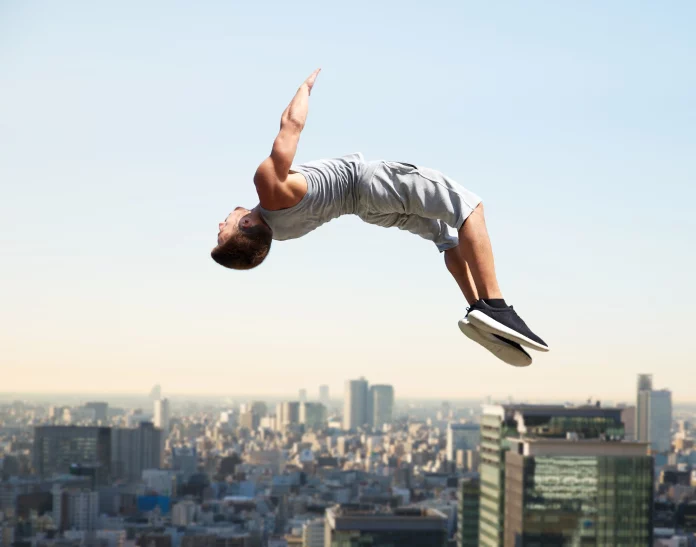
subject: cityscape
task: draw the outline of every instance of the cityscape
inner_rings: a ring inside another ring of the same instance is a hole
[[[673,405],[671,390],[657,388],[654,376],[642,373],[625,401],[609,404],[591,400],[580,403],[540,404],[524,401],[435,402],[401,401],[393,385],[371,385],[366,378],[347,380],[342,394],[330,393],[328,385],[300,389],[295,400],[243,400],[199,401],[168,397],[160,385],[120,406],[106,400],[39,401],[35,398],[4,400],[0,409],[0,524],[2,547],[339,547],[378,546],[461,547],[572,546],[696,546],[696,451],[694,447],[696,410]]]

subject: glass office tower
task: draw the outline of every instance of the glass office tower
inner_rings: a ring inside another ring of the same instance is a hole
[[[543,440],[520,440],[517,447],[506,453],[505,506],[504,547],[650,547],[652,543],[653,464],[646,443],[633,443],[617,441]]]
[[[484,405],[481,422],[480,469],[481,490],[479,528],[479,546],[484,547],[502,547],[504,542],[505,518],[505,454],[510,446],[510,439],[522,436],[553,439],[563,439],[570,434],[582,439],[592,439],[605,438],[618,439],[623,437],[624,430],[621,418],[622,409],[614,408],[602,408],[598,406],[568,407],[561,405]]]

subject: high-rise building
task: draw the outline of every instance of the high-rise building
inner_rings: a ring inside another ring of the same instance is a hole
[[[368,422],[367,416],[368,404],[368,382],[363,378],[356,380],[350,380],[346,382],[344,398],[344,407],[343,428],[348,431],[354,430],[367,424]]]
[[[478,547],[479,543],[479,512],[480,490],[480,483],[478,478],[464,478],[459,481],[458,498],[457,531],[456,537],[457,543],[457,547]]]
[[[311,403],[305,402],[300,404],[300,410],[299,423],[304,425],[308,428],[315,429],[321,428],[326,422],[326,410],[323,404],[319,403]]]
[[[480,425],[471,423],[449,423],[447,430],[447,439],[446,456],[448,461],[452,462],[456,462],[456,454],[458,450],[476,450],[480,442],[481,430]]]
[[[251,404],[251,411],[253,412],[261,418],[265,417],[268,411],[266,403],[262,401],[253,401]]]
[[[648,443],[619,441],[564,439],[522,439],[509,439],[512,448],[505,455],[505,524],[504,547],[521,547],[545,545],[652,546],[653,476],[653,460],[648,454]]]
[[[504,540],[505,518],[505,454],[509,446],[508,438],[521,436],[555,439],[564,438],[569,434],[585,439],[612,438],[623,438],[624,430],[621,420],[621,408],[602,408],[597,406],[569,407],[558,405],[513,405],[484,405],[481,421],[480,464],[481,488],[481,501],[479,525],[479,546],[484,547],[502,547]]]
[[[33,462],[34,468],[37,474],[42,477],[49,477],[55,474],[66,474],[70,472],[72,466],[78,466],[94,469],[95,484],[105,484],[109,481],[111,474],[111,429],[107,427],[85,426],[37,426],[34,431]]]
[[[324,529],[325,527],[324,518],[309,521],[303,525],[302,538],[302,547],[324,547]]]
[[[328,385],[322,385],[320,386],[319,387],[319,402],[323,404],[328,408],[329,406],[329,400],[330,394]]]
[[[137,428],[112,428],[111,450],[112,470],[113,477],[133,482],[140,481],[144,470],[161,468],[162,462],[162,442],[163,432],[150,422],[141,422]]]
[[[446,547],[448,542],[448,519],[442,512],[432,509],[410,508],[396,509],[392,512],[376,511],[368,506],[359,506],[343,505],[327,509],[325,527],[325,547],[357,547],[365,545],[372,547]]]
[[[381,430],[385,424],[391,424],[393,417],[394,391],[392,385],[372,385],[370,389],[368,409],[368,423],[375,429]]]
[[[52,490],[53,500],[53,520],[57,529],[61,531],[69,530],[90,531],[96,529],[99,512],[99,496],[98,492],[84,489],[64,489],[59,485],[55,484]]]
[[[299,390],[298,399],[299,397],[299,402],[302,403],[307,401],[307,390],[303,388]]]
[[[166,399],[159,399],[154,402],[154,426],[162,430],[165,438],[169,436],[170,414],[170,409],[169,400],[165,398]]]
[[[259,427],[261,419],[256,413],[250,410],[251,411],[242,412],[239,417],[239,426],[254,431]]]
[[[108,403],[104,402],[87,402],[84,406],[89,409],[94,409],[94,418],[96,422],[106,423],[107,419]]]
[[[277,403],[276,408],[276,422],[278,430],[283,431],[287,426],[296,425],[300,423],[300,402],[286,402],[288,401]]]
[[[636,436],[638,441],[649,442],[653,451],[659,453],[670,451],[671,445],[672,407],[671,392],[667,390],[653,390],[652,375],[638,375],[638,383],[636,413]]]
[[[188,481],[191,476],[197,472],[198,468],[198,455],[195,447],[182,446],[184,447],[176,447],[172,449],[172,468],[177,472],[180,477],[182,482]]]
[[[625,433],[625,439],[631,441],[636,441],[636,406],[629,406],[627,407],[622,407],[622,421],[624,425]]]

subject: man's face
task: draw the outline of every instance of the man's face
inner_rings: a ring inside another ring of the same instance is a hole
[[[219,223],[219,231],[217,240],[219,245],[223,244],[238,228],[238,224],[242,217],[251,212],[243,207],[237,207],[231,212],[223,222]]]

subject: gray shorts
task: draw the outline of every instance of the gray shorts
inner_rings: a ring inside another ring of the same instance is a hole
[[[439,171],[425,167],[400,162],[382,161],[367,162],[358,182],[358,203],[356,214],[365,222],[385,227],[394,227],[411,232],[433,242],[441,252],[459,245],[458,232],[468,217],[481,202],[481,198],[463,187]]]

